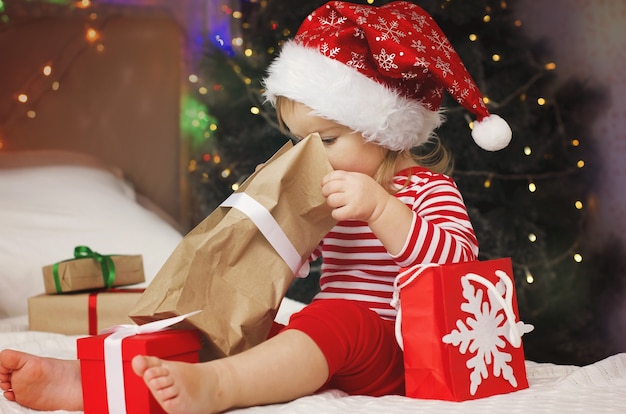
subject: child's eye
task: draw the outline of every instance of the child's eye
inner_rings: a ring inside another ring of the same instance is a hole
[[[322,140],[323,144],[326,145],[331,145],[335,143],[337,139],[336,137],[323,137]]]

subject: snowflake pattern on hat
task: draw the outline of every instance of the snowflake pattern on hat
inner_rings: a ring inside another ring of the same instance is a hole
[[[438,113],[446,90],[460,104],[477,117],[472,135],[479,146],[489,150],[497,150],[507,145],[511,136],[510,128],[502,119],[489,113],[478,88],[446,36],[429,14],[417,5],[404,1],[396,1],[380,7],[354,4],[341,1],[331,1],[312,12],[301,25],[293,41],[287,42],[278,58],[270,65],[265,83],[266,89],[265,95],[272,103],[279,94],[303,103],[312,108],[316,114],[329,118],[361,132],[366,139],[393,150],[404,150],[426,142],[441,121]]]
[[[421,100],[429,110],[440,109],[444,88],[461,104],[481,118],[489,114],[478,89],[450,42],[433,20],[417,5],[406,2],[396,2],[380,7],[348,4],[340,1],[333,1],[313,12],[302,25],[294,39],[303,45],[316,48],[324,55],[345,63],[381,83],[401,92],[408,98]]]

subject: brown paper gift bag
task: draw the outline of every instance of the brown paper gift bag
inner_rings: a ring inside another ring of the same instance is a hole
[[[132,319],[140,323],[181,315],[199,309],[203,310],[186,321],[204,333],[207,344],[205,351],[210,359],[238,353],[265,340],[268,334],[280,303],[299,268],[299,264],[287,264],[251,219],[238,208],[229,208],[222,204],[184,237],[152,281],[130,314]],[[263,207],[253,215],[261,217],[262,227],[270,226],[270,232],[284,233],[298,262],[305,263],[313,250],[336,223],[321,193],[321,179],[332,170],[319,136],[315,134],[306,138],[296,145],[287,144],[249,178],[231,197],[243,197]],[[267,219],[268,212],[279,227],[272,229]]]

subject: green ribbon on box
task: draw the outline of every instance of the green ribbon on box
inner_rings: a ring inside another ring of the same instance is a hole
[[[113,261],[111,258],[112,255],[102,255],[92,250],[86,246],[76,246],[74,250],[74,259],[70,259],[60,262],[55,263],[52,268],[55,285],[57,293],[62,293],[62,289],[58,271],[59,265],[61,263],[82,258],[91,258],[99,262],[101,267],[105,288],[112,288],[115,278],[115,266]]]

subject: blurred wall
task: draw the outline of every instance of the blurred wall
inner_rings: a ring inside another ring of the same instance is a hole
[[[545,39],[552,51],[560,78],[572,77],[583,80],[588,80],[606,85],[609,93],[610,104],[601,117],[594,119],[593,130],[594,146],[598,149],[601,162],[594,205],[589,206],[594,214],[592,234],[600,244],[611,235],[617,236],[626,242],[626,54],[626,0],[515,0],[516,13],[522,21],[524,30],[534,39]]]
[[[92,22],[99,37],[90,43],[85,36],[90,20],[76,13],[52,16],[44,14],[18,16],[0,34],[0,138],[4,150],[51,148],[81,151],[96,155],[106,162],[120,167],[139,192],[149,197],[159,206],[178,221],[183,217],[181,190],[182,166],[186,166],[181,149],[179,126],[179,111],[181,88],[182,29],[166,15],[135,16],[131,13],[100,16]],[[20,93],[27,93],[27,103],[19,103],[15,97]],[[51,63],[51,76],[44,76],[41,69]],[[54,90],[54,82],[58,82],[58,90]]]

